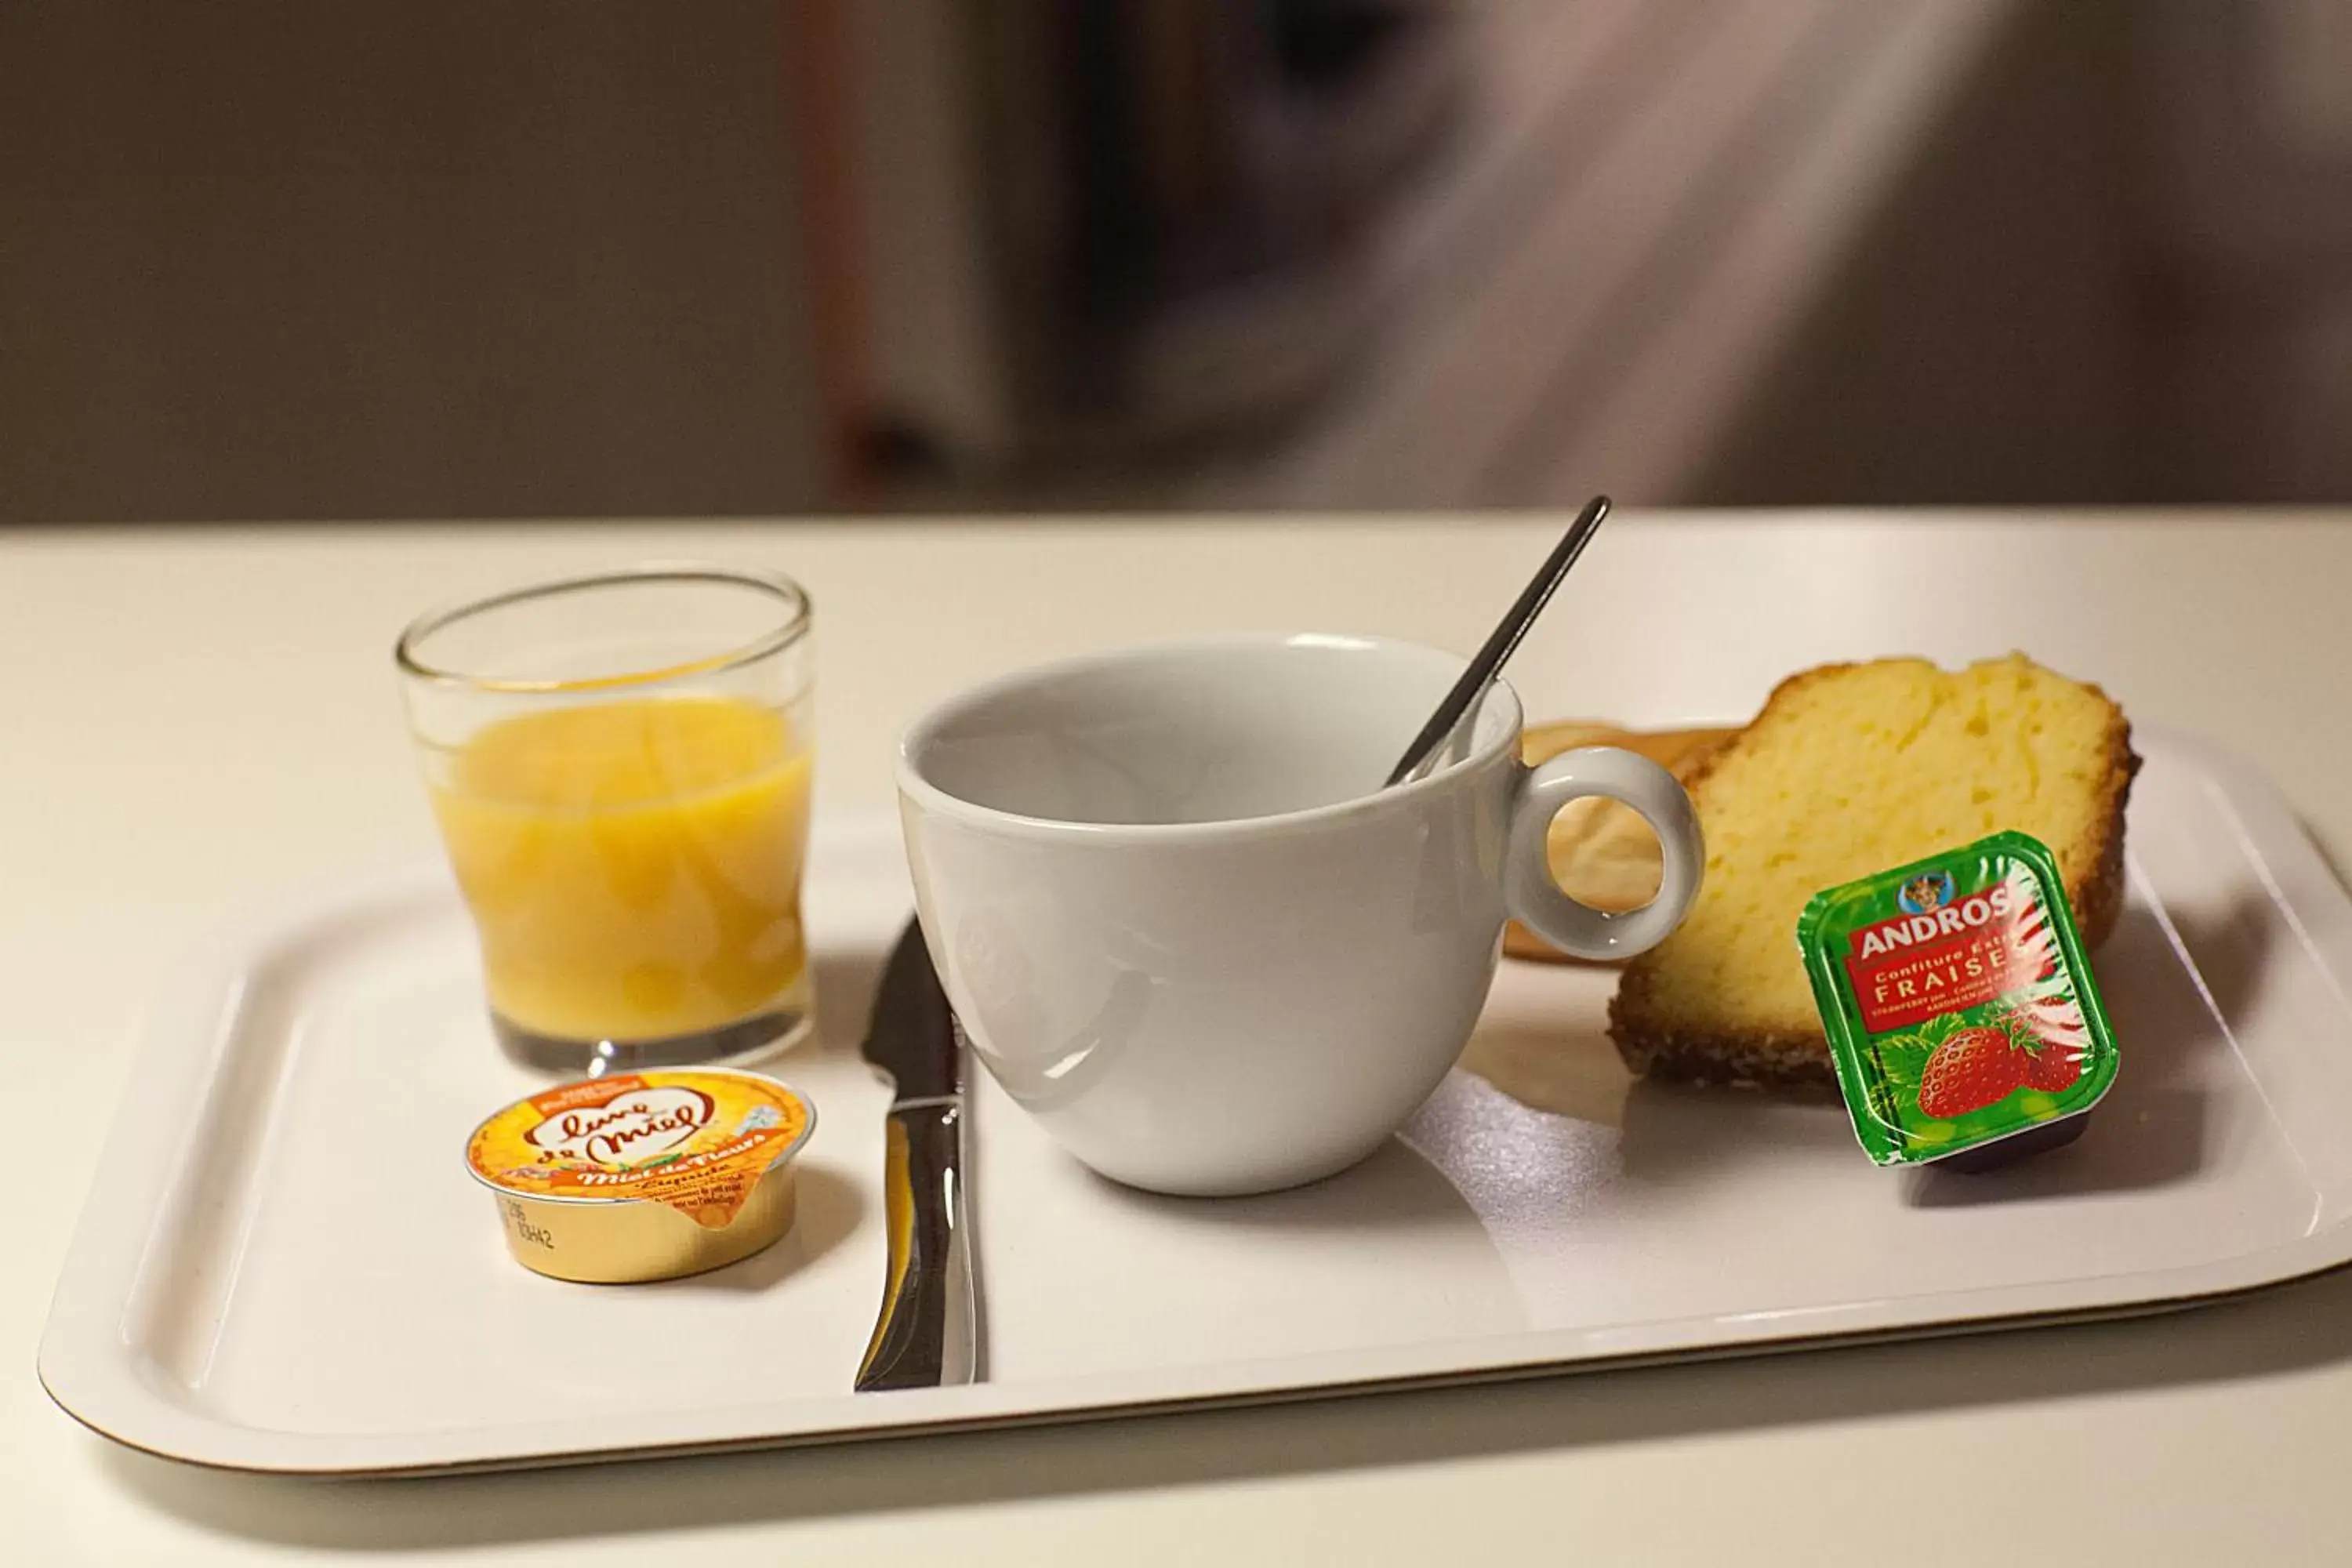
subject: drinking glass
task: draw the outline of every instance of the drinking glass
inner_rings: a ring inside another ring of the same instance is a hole
[[[532,1068],[575,1076],[764,1056],[799,1042],[812,1029],[814,995],[799,898],[810,817],[814,657],[809,595],[782,576],[699,564],[659,563],[526,586],[420,617],[400,637],[395,658],[434,813],[478,933],[491,1022],[505,1051]]]

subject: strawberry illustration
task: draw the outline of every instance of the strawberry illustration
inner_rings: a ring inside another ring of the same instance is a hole
[[[2078,1003],[2069,996],[2030,997],[2008,1005],[1995,1020],[2026,1053],[2022,1078],[2028,1088],[2054,1094],[2071,1088],[2080,1080],[2089,1040]]]
[[[2081,1049],[2037,1038],[2026,1058],[2023,1080],[2027,1086],[2045,1093],[2057,1093],[2071,1088],[2081,1079],[2083,1068]]]
[[[1949,1119],[1992,1105],[2025,1084],[2030,1057],[2005,1028],[1979,1026],[1955,1032],[1935,1048],[1920,1077],[1917,1102],[1922,1112],[1936,1119]]]

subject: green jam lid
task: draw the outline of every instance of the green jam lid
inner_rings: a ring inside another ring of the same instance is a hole
[[[2112,1086],[2118,1066],[2116,1045],[2053,857],[2043,844],[2023,833],[2002,831],[1961,847],[1819,892],[1800,915],[1797,934],[1846,1104],[1863,1149],[1881,1166],[1939,1161],[2085,1113]]]

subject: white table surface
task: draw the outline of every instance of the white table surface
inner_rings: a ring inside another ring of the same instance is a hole
[[[822,647],[820,812],[887,805],[890,738],[922,704],[991,670],[1108,643],[1209,629],[1296,626],[1389,633],[1468,648],[1539,557],[1560,520],[1482,520],[390,527],[0,533],[0,1044],[17,1076],[5,1098],[10,1251],[0,1289],[0,1555],[12,1563],[212,1564],[334,1556],[465,1563],[1323,1562],[1895,1562],[2344,1563],[2352,1550],[2352,1274],[2193,1313],[2124,1323],[1050,1430],[463,1479],[324,1485],[209,1473],[114,1449],[51,1406],[31,1372],[53,1279],[160,975],[222,910],[433,847],[399,720],[387,649],[414,610],[509,581],[665,554],[780,567],[813,587]],[[1658,721],[1748,713],[1780,673],[1829,658],[1916,650],[1952,660],[2017,647],[2112,690],[2136,718],[2208,731],[2263,763],[2341,864],[2351,839],[2352,513],[1627,515],[1606,531],[1512,668],[1532,712]]]

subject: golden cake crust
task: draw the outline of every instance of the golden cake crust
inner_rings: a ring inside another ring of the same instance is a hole
[[[1772,1028],[1695,1028],[1678,1025],[1659,1007],[1653,989],[1655,965],[1646,953],[1625,966],[1609,1010],[1609,1033],[1628,1068],[1637,1074],[1670,1080],[1738,1085],[1780,1090],[1834,1089],[1835,1082],[1825,1036],[1818,1026],[1801,1032]],[[2130,746],[2130,727],[2120,708],[2095,683],[2074,682],[2103,702],[2108,711],[2097,826],[2083,844],[2050,846],[2059,858],[2066,896],[2088,949],[2096,949],[2112,932],[2123,907],[2125,818],[2130,786],[2142,761]],[[1706,783],[1774,711],[1811,685],[1860,667],[1851,662],[1820,666],[1782,679],[1748,728],[1698,757],[1684,781],[1705,824]]]

